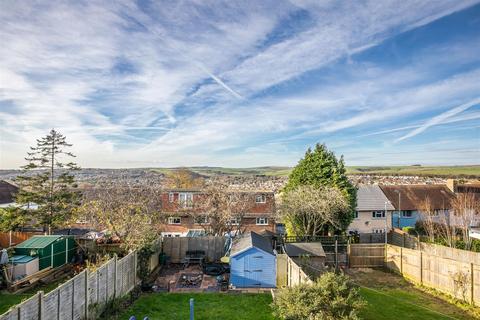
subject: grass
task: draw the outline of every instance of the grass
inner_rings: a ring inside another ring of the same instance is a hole
[[[195,320],[204,320],[224,319],[235,320],[249,319],[264,320],[274,320],[269,304],[273,301],[270,294],[234,294],[212,293],[159,293],[157,294],[151,294],[140,297],[132,306],[120,315],[119,319],[129,319],[130,316],[135,315],[137,319],[142,319],[147,316],[151,319],[168,320],[189,319],[189,299],[194,297],[195,303]]]
[[[0,315],[6,312],[11,307],[27,299],[32,295],[30,294],[18,294],[0,293]]]
[[[57,288],[59,284],[63,283],[67,279],[60,279],[48,284],[43,285],[39,287],[34,287],[21,294],[14,294],[6,292],[0,292],[0,315],[4,313],[9,310],[9,308],[29,298],[34,295],[39,291],[42,290],[47,293]]]
[[[480,165],[473,165],[469,166],[375,166],[351,166],[347,167],[347,174],[358,175],[362,174],[385,175],[427,176],[450,177],[480,177]],[[239,176],[246,175],[286,176],[291,172],[292,168],[288,167],[274,166],[268,166],[264,167],[240,168],[210,167],[191,167],[187,169],[206,176],[221,175],[235,175]],[[175,168],[154,168],[153,171],[166,174]]]
[[[368,302],[368,306],[362,310],[360,314],[363,319],[394,319],[400,317],[407,320],[412,319],[477,319],[479,310],[472,307],[460,307],[450,303],[436,296],[426,293],[405,280],[398,275],[380,270],[374,270],[368,269],[368,271],[350,269],[349,274],[357,284],[361,286],[360,291],[361,295]]]

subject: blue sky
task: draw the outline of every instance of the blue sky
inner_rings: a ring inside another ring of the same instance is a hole
[[[0,3],[0,168],[15,168],[23,164],[27,148],[53,127],[67,135],[82,167],[134,167],[203,165],[241,167],[268,165],[294,165],[308,147],[320,141],[346,159],[347,165],[480,164],[480,1],[278,1],[115,1],[61,1],[35,2],[6,0]]]

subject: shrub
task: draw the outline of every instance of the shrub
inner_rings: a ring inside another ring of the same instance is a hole
[[[407,233],[411,235],[416,235],[416,231],[414,227],[409,226],[407,227],[403,227],[402,230]]]
[[[366,304],[359,294],[358,288],[352,283],[348,276],[327,272],[311,284],[301,284],[294,287],[282,289],[276,294],[274,301],[272,305],[275,315],[283,319],[290,320],[354,320],[358,319],[358,310]]]

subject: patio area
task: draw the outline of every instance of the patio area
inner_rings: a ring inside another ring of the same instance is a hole
[[[161,272],[155,282],[155,291],[160,292],[220,292],[222,289],[222,280],[228,280],[228,274],[224,274],[220,276],[215,276],[204,274],[203,270],[200,265],[191,265],[185,268],[182,264],[168,264]]]

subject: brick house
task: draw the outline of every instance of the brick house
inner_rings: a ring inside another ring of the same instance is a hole
[[[202,215],[201,208],[196,207],[196,203],[202,201],[202,198],[208,196],[200,189],[173,189],[162,192],[162,213],[166,216],[162,226],[162,236],[176,237],[185,236],[194,236],[204,233],[209,224],[208,217]],[[232,229],[240,228],[243,231],[265,232],[265,230],[275,232],[275,221],[274,217],[275,209],[275,200],[273,192],[255,191],[242,193],[248,193],[251,204],[246,206],[247,209],[241,220],[233,218],[231,219]]]

